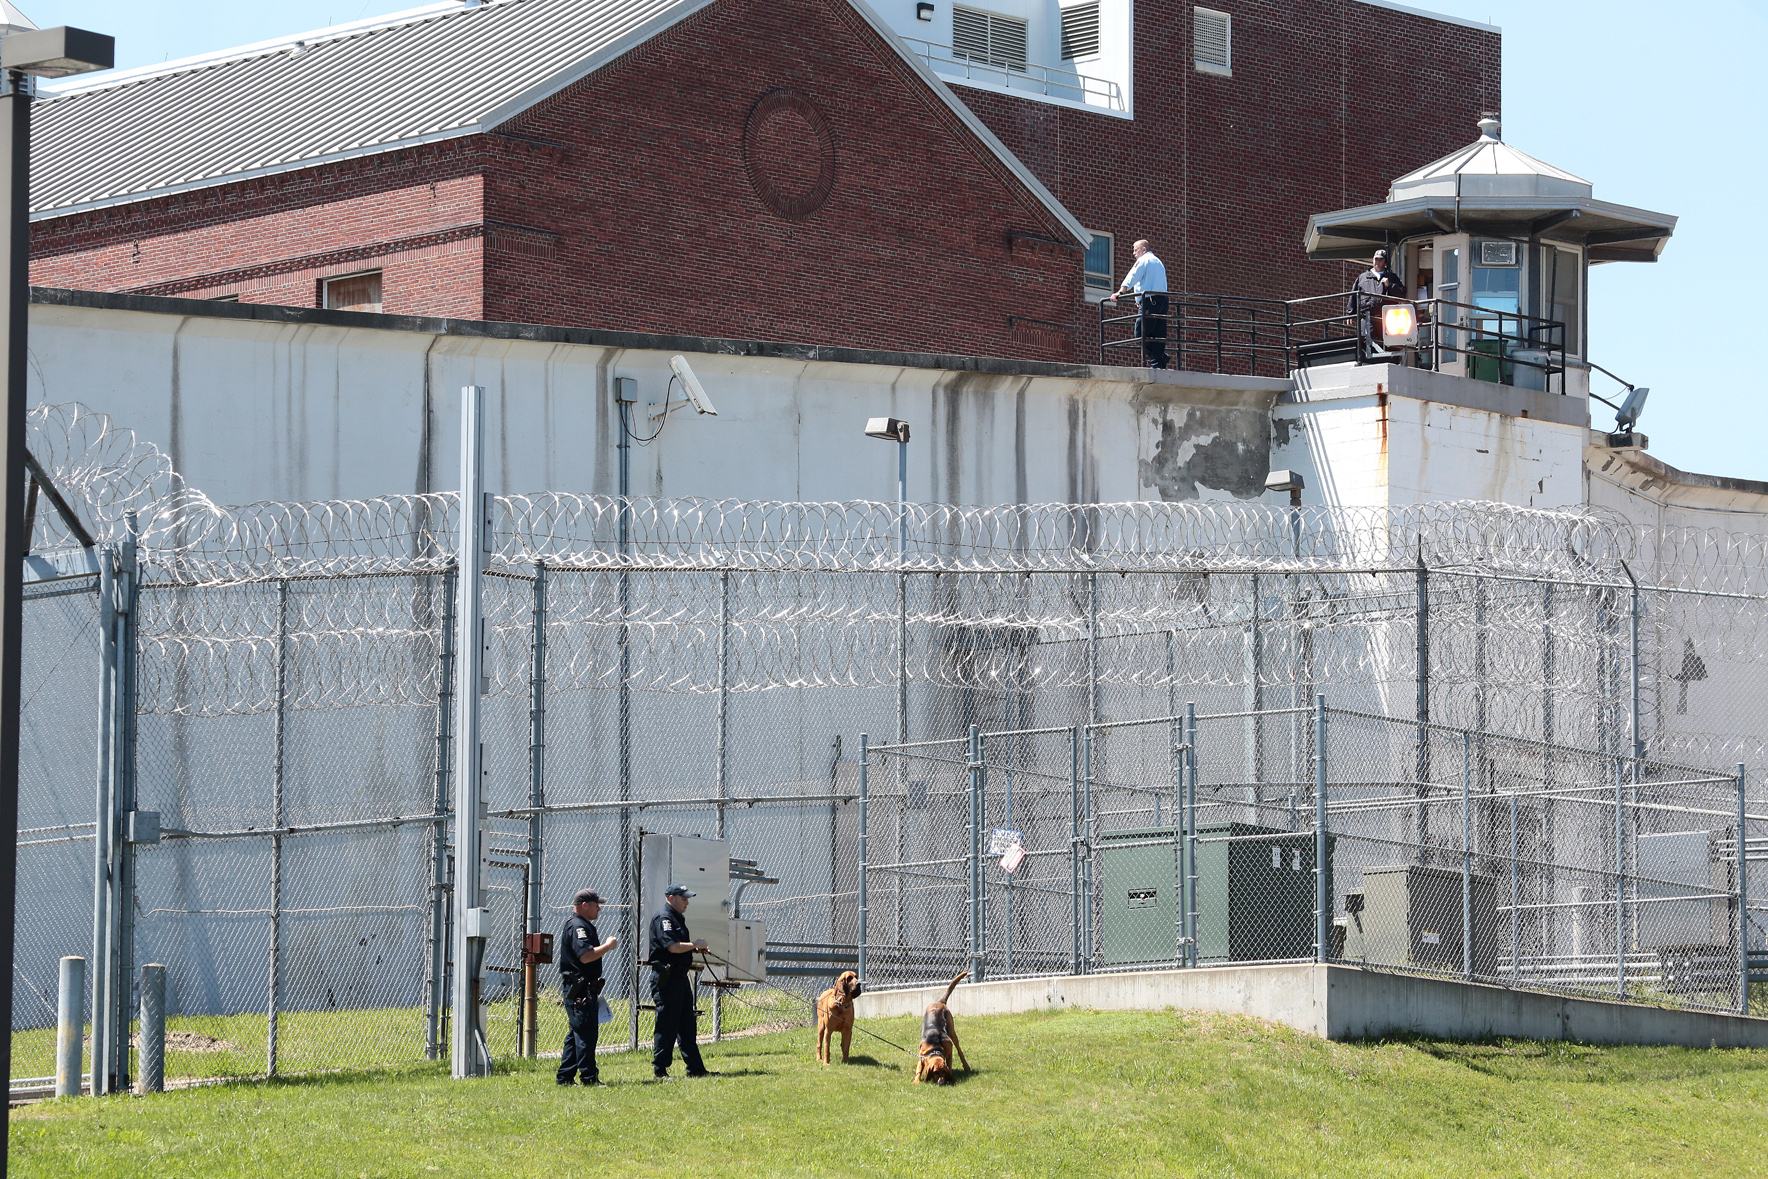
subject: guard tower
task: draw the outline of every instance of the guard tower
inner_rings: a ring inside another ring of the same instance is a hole
[[[1367,259],[1382,245],[1418,305],[1421,339],[1408,360],[1441,373],[1581,397],[1589,395],[1586,280],[1590,266],[1604,262],[1655,262],[1675,228],[1676,217],[1594,199],[1592,183],[1536,159],[1501,141],[1497,118],[1481,118],[1477,142],[1394,180],[1385,203],[1314,215],[1308,222],[1305,244],[1310,259]]]

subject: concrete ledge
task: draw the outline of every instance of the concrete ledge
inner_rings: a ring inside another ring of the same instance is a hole
[[[1338,966],[1305,963],[1021,979],[960,986],[950,1002],[959,1015],[1007,1014],[1075,1007],[1096,1010],[1159,1010],[1171,1008],[1241,1014],[1288,1026],[1323,1039],[1346,1040],[1407,1033],[1452,1039],[1507,1037],[1600,1043],[1710,1047],[1768,1047],[1768,1019],[1650,1007]],[[941,986],[866,993],[855,1003],[861,1018],[918,1015],[945,991]]]

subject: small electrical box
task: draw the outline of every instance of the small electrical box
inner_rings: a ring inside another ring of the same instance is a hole
[[[739,918],[729,921],[729,939],[730,951],[728,965],[722,972],[727,980],[735,982],[761,982],[767,980],[767,931],[764,923]]]
[[[127,814],[125,841],[131,844],[158,844],[161,840],[160,812],[132,811]]]
[[[638,396],[638,383],[635,377],[614,377],[613,381],[614,397],[617,404],[631,404],[636,403]]]
[[[491,934],[492,921],[490,908],[482,907],[468,908],[464,913],[465,933],[466,938],[488,938]]]
[[[523,965],[548,965],[554,962],[554,935],[547,933],[528,933],[523,936],[522,951]]]

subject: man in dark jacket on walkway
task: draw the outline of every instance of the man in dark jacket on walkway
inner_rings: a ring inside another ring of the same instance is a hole
[[[1391,301],[1406,296],[1406,286],[1388,266],[1388,251],[1380,248],[1375,252],[1371,268],[1358,276],[1349,297],[1347,309],[1350,314],[1358,316],[1359,329],[1362,339],[1360,358],[1367,358],[1372,351],[1384,349],[1380,310]]]

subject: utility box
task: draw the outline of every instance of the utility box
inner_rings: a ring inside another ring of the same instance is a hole
[[[1232,823],[1198,828],[1196,892],[1198,959],[1205,962],[1262,961],[1313,957],[1316,931],[1315,837],[1312,832],[1292,832],[1252,824]],[[1172,827],[1111,833],[1100,838],[1103,909],[1102,949],[1105,964],[1123,965],[1170,961],[1179,958],[1179,848],[1149,841],[1173,839]],[[1331,896],[1332,839],[1327,837],[1327,896]]]
[[[746,919],[732,919],[729,923],[729,967],[718,971],[721,977],[738,982],[761,982],[767,979],[767,930],[763,923]]]
[[[664,891],[672,884],[681,884],[696,894],[683,918],[694,938],[706,940],[717,973],[723,974],[721,963],[730,959],[730,859],[728,842],[680,835],[645,833],[641,842],[637,932],[641,939],[648,938],[649,919],[666,904]],[[648,943],[637,948],[641,956],[648,952]]]
[[[1699,946],[1735,945],[1735,906],[1730,896],[1712,897],[1714,893],[1730,894],[1736,889],[1734,865],[1716,846],[1718,839],[1733,840],[1734,829],[1726,828],[1714,833],[1705,831],[1639,835],[1635,844],[1636,896],[1656,902],[1630,907],[1636,949],[1660,951]]]
[[[1461,869],[1411,864],[1368,868],[1363,872],[1363,888],[1346,894],[1346,912],[1341,957],[1347,960],[1458,973],[1463,970],[1463,877]],[[1498,880],[1478,874],[1471,876],[1472,964],[1474,974],[1489,976],[1496,972],[1499,945]]]

